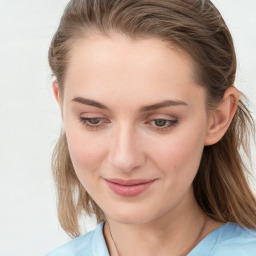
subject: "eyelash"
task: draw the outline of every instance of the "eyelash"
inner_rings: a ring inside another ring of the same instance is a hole
[[[173,127],[177,125],[178,121],[177,119],[168,119],[160,118],[158,119],[154,119],[146,123],[150,123],[158,121],[163,121],[170,124],[166,125],[168,126],[163,125],[165,126],[154,126],[154,128],[152,129],[159,131],[163,131],[161,132],[171,130]]]
[[[105,119],[106,118],[99,117],[87,118],[81,117],[80,120],[85,127],[90,129],[93,130],[98,130],[102,128],[103,128],[103,124],[97,125],[99,124],[89,124],[88,122],[92,121],[93,119],[97,119],[101,120],[101,121]],[[110,122],[106,122],[104,123],[108,123]]]
[[[107,119],[100,117],[96,117],[90,118],[80,117],[80,120],[83,125],[87,128],[91,130],[99,130],[103,128],[104,128],[104,123],[111,123],[109,122],[102,122],[102,121]],[[170,124],[166,125],[168,126],[154,126],[153,130],[160,131],[166,131],[170,130],[179,123],[177,119],[168,119],[160,118],[158,119],[153,119],[145,123],[148,124],[158,121],[163,121]],[[100,124],[90,124],[90,122],[94,119],[99,120],[100,122]]]

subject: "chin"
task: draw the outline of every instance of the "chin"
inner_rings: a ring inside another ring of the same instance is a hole
[[[109,218],[115,221],[123,224],[136,225],[143,224],[149,222],[154,218],[152,215],[152,211],[148,211],[142,212],[142,211],[138,209],[134,209],[134,210],[130,208],[128,209],[123,208],[116,211],[111,211],[111,214],[106,218]],[[150,216],[149,214],[150,212]]]
[[[138,217],[139,216],[133,217],[135,216],[128,216],[130,217],[126,216],[128,217],[117,217],[114,219],[116,222],[128,225],[138,225],[143,224],[148,222],[147,219]]]

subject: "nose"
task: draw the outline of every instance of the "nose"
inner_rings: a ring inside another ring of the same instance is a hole
[[[143,151],[143,147],[138,134],[136,133],[135,128],[130,128],[124,125],[118,128],[114,135],[112,140],[109,154],[110,162],[113,168],[121,172],[128,173],[144,165],[146,160],[145,155]]]

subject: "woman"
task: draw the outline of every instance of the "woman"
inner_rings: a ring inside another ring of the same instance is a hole
[[[74,0],[69,2],[49,50],[49,62],[56,80],[53,84],[54,93],[61,109],[64,127],[53,157],[53,170],[58,190],[58,209],[60,224],[71,237],[79,236],[79,218],[81,214],[96,215],[98,225],[95,230],[77,238],[47,255],[129,256],[134,255],[190,255],[256,255],[256,201],[247,181],[247,175],[240,153],[241,147],[247,152],[247,137],[254,128],[251,116],[234,84],[236,69],[236,58],[231,35],[219,12],[209,0]]]

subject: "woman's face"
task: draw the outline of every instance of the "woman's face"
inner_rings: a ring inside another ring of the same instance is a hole
[[[193,195],[192,183],[198,169],[207,134],[208,122],[205,101],[205,90],[196,84],[193,78],[193,64],[189,57],[180,50],[169,47],[158,39],[133,40],[119,34],[112,33],[111,37],[92,36],[76,43],[72,51],[65,80],[64,95],[61,100],[64,126],[66,133],[71,158],[77,175],[86,190],[104,212],[107,218],[124,223],[146,223],[168,215],[178,216],[181,211],[188,210],[196,204]]]

